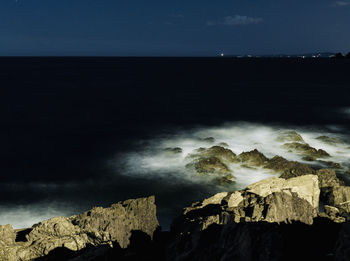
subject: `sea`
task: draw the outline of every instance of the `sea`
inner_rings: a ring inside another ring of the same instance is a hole
[[[235,153],[257,149],[269,157],[280,155],[292,160],[303,161],[299,157],[282,149],[276,138],[281,131],[295,130],[313,147],[327,150],[332,156],[332,160],[341,163],[345,170],[350,165],[350,60],[323,58],[313,59],[287,58],[161,57],[0,57],[0,224],[11,224],[16,228],[24,228],[54,216],[68,216],[85,211],[95,206],[107,206],[127,199],[155,195],[159,222],[165,231],[170,228],[172,219],[180,214],[183,208],[219,192],[240,189],[253,182],[276,175],[263,169],[242,169],[232,167],[236,180],[235,184],[227,186],[215,184],[189,171],[186,167],[191,154],[198,148],[224,144]],[[341,139],[345,142],[338,146],[322,143],[316,138],[323,135]],[[170,154],[167,148],[181,148],[182,152],[177,155]]]

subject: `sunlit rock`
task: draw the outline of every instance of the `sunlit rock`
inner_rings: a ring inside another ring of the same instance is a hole
[[[132,231],[141,231],[151,237],[159,225],[156,216],[156,209],[154,197],[149,197],[132,200],[129,200],[115,204],[108,208],[98,207],[79,215],[68,218],[64,217],[55,217],[37,224],[28,229],[13,231],[12,226],[0,226],[0,260],[18,261],[19,260],[24,261],[31,260],[51,254],[57,250],[64,251],[74,256],[74,252],[79,251],[77,255],[83,254],[86,247],[97,247],[101,250],[106,251],[116,244],[123,249],[127,248],[130,242]]]

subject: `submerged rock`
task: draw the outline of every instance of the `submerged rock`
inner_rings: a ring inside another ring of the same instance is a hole
[[[202,139],[201,140],[208,143],[214,143],[215,142],[215,138],[213,137],[207,137]]]
[[[167,147],[169,148],[165,148],[164,151],[170,153],[177,154],[181,154],[183,152],[182,148],[178,147]]]
[[[15,261],[22,260],[20,261],[32,260],[55,253],[55,251],[70,253],[70,257],[77,257],[84,254],[84,250],[93,247],[97,248],[102,251],[101,255],[110,248],[117,245],[119,248],[124,249],[128,247],[130,243],[130,239],[133,231],[139,231],[147,235],[152,238],[155,231],[159,225],[156,216],[156,209],[154,197],[150,197],[131,200],[129,200],[115,204],[108,208],[98,207],[79,215],[68,218],[64,217],[56,217],[39,223],[28,229],[14,231],[11,226],[0,226],[0,260]],[[60,260],[58,259],[49,259],[52,260]]]

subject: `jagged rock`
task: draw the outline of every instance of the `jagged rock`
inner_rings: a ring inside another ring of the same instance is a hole
[[[15,244],[16,234],[11,225],[7,224],[9,225],[0,225],[0,247],[5,246],[10,246],[14,244]]]
[[[321,169],[317,171],[316,174],[318,176],[319,184],[320,188],[323,189],[335,187],[339,186],[344,184],[344,182],[339,179],[336,174],[335,171],[327,169]]]
[[[17,261],[22,261],[31,260],[49,255],[58,249],[65,249],[74,253],[81,254],[84,249],[91,246],[98,247],[105,250],[116,244],[122,249],[128,247],[132,231],[140,231],[152,237],[154,232],[159,225],[156,216],[156,209],[154,197],[150,197],[131,200],[129,200],[112,205],[110,208],[95,208],[80,215],[68,218],[64,217],[57,217],[47,220],[35,225],[30,229],[22,230],[18,230],[16,235],[11,226],[0,226],[0,260]]]
[[[265,165],[268,161],[268,157],[267,159],[264,155],[256,149],[253,150],[248,152],[243,152],[237,156],[236,161],[241,162],[248,166],[261,166]]]
[[[181,154],[183,152],[182,148],[178,147],[173,147],[175,148],[170,147],[169,148],[165,148],[164,151],[170,153],[177,154]]]
[[[325,143],[327,143],[333,145],[340,144],[344,144],[344,141],[340,140],[342,139],[332,137],[324,136],[320,136],[315,139],[317,139]]]
[[[226,165],[234,161],[236,155],[230,150],[219,146],[214,146],[208,149],[202,148],[198,149],[195,154],[191,154],[187,157],[193,161],[186,165],[187,168],[194,169],[197,174],[201,175],[205,175],[209,177],[212,177],[214,181],[220,184],[228,184],[233,183],[235,179],[230,168]]]
[[[325,165],[330,168],[336,169],[340,169],[342,168],[341,164],[336,162],[330,161],[325,161],[319,160],[316,162],[318,162]]]
[[[320,158],[329,157],[330,155],[325,151],[321,149],[318,149],[318,150],[310,146],[309,144],[296,142],[291,142],[293,143],[284,143],[282,147],[288,150],[299,153],[299,154],[304,155],[304,159],[306,156],[306,159],[310,160]]]
[[[222,174],[226,175],[231,173],[231,172],[227,165],[222,162],[219,158],[215,157],[207,157],[209,158],[204,158],[199,160],[194,164],[196,172],[200,174],[212,174],[216,175],[217,174],[222,175]]]
[[[325,217],[326,217],[330,219],[334,222],[339,223],[344,223],[346,220],[347,219],[341,216],[340,217],[340,212],[338,208],[331,206],[327,205],[324,205],[324,211]],[[321,217],[323,213],[320,213],[320,215]]]
[[[287,179],[289,178],[296,177],[309,174],[314,174],[315,170],[308,165],[299,163],[300,162],[293,161],[289,161],[284,158],[279,156],[276,156],[271,159],[268,162],[265,166],[265,168],[273,170],[277,172],[281,172],[283,174],[279,177]]]
[[[335,186],[330,189],[329,193],[326,198],[326,204],[338,208],[348,219],[350,216],[349,217],[350,210],[350,187],[344,186]]]
[[[298,142],[305,143],[305,142],[301,135],[295,131],[284,131],[277,137],[277,141],[284,142]]]
[[[340,250],[336,253],[334,247],[337,241],[341,244],[341,251],[348,251],[348,247],[338,237],[342,228],[342,217],[338,215],[337,208],[326,207],[327,213],[323,218],[318,216],[319,198],[320,192],[317,175],[307,175],[286,180],[279,178],[272,178],[250,185],[247,189],[230,193],[221,193],[193,206],[185,211],[182,216],[175,220],[171,229],[174,236],[168,248],[168,261],[197,260],[244,260],[248,261],[263,260],[296,260],[315,259],[326,260],[330,253],[338,254]],[[323,235],[327,235],[326,240]]]

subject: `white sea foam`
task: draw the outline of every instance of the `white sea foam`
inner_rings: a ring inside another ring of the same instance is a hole
[[[123,161],[125,167],[121,173],[124,175],[141,177],[150,179],[159,178],[166,179],[170,182],[185,182],[204,183],[209,180],[196,175],[184,166],[191,161],[186,157],[200,147],[208,148],[221,143],[226,143],[231,150],[236,154],[257,149],[269,158],[278,155],[290,160],[308,163],[302,159],[302,155],[289,151],[281,146],[285,143],[276,139],[282,132],[293,130],[297,131],[310,146],[327,151],[332,156],[326,161],[332,161],[340,163],[344,166],[347,166],[350,156],[350,146],[348,143],[340,144],[329,144],[316,138],[320,136],[327,136],[341,139],[347,141],[349,137],[336,132],[324,131],[308,128],[288,128],[277,126],[239,122],[216,127],[209,127],[195,128],[187,131],[177,132],[172,135],[164,137],[156,137],[148,141],[147,145],[142,150],[123,154],[117,161],[113,161],[113,164],[120,166],[120,161]],[[277,174],[265,169],[251,169],[243,168],[236,164],[229,165],[236,179],[236,184],[232,186],[232,189],[240,189],[251,183],[252,183]],[[174,154],[164,151],[165,148],[173,148],[178,147],[182,148],[183,152],[178,154]],[[208,137],[215,137],[215,142],[211,143],[203,140]]]

